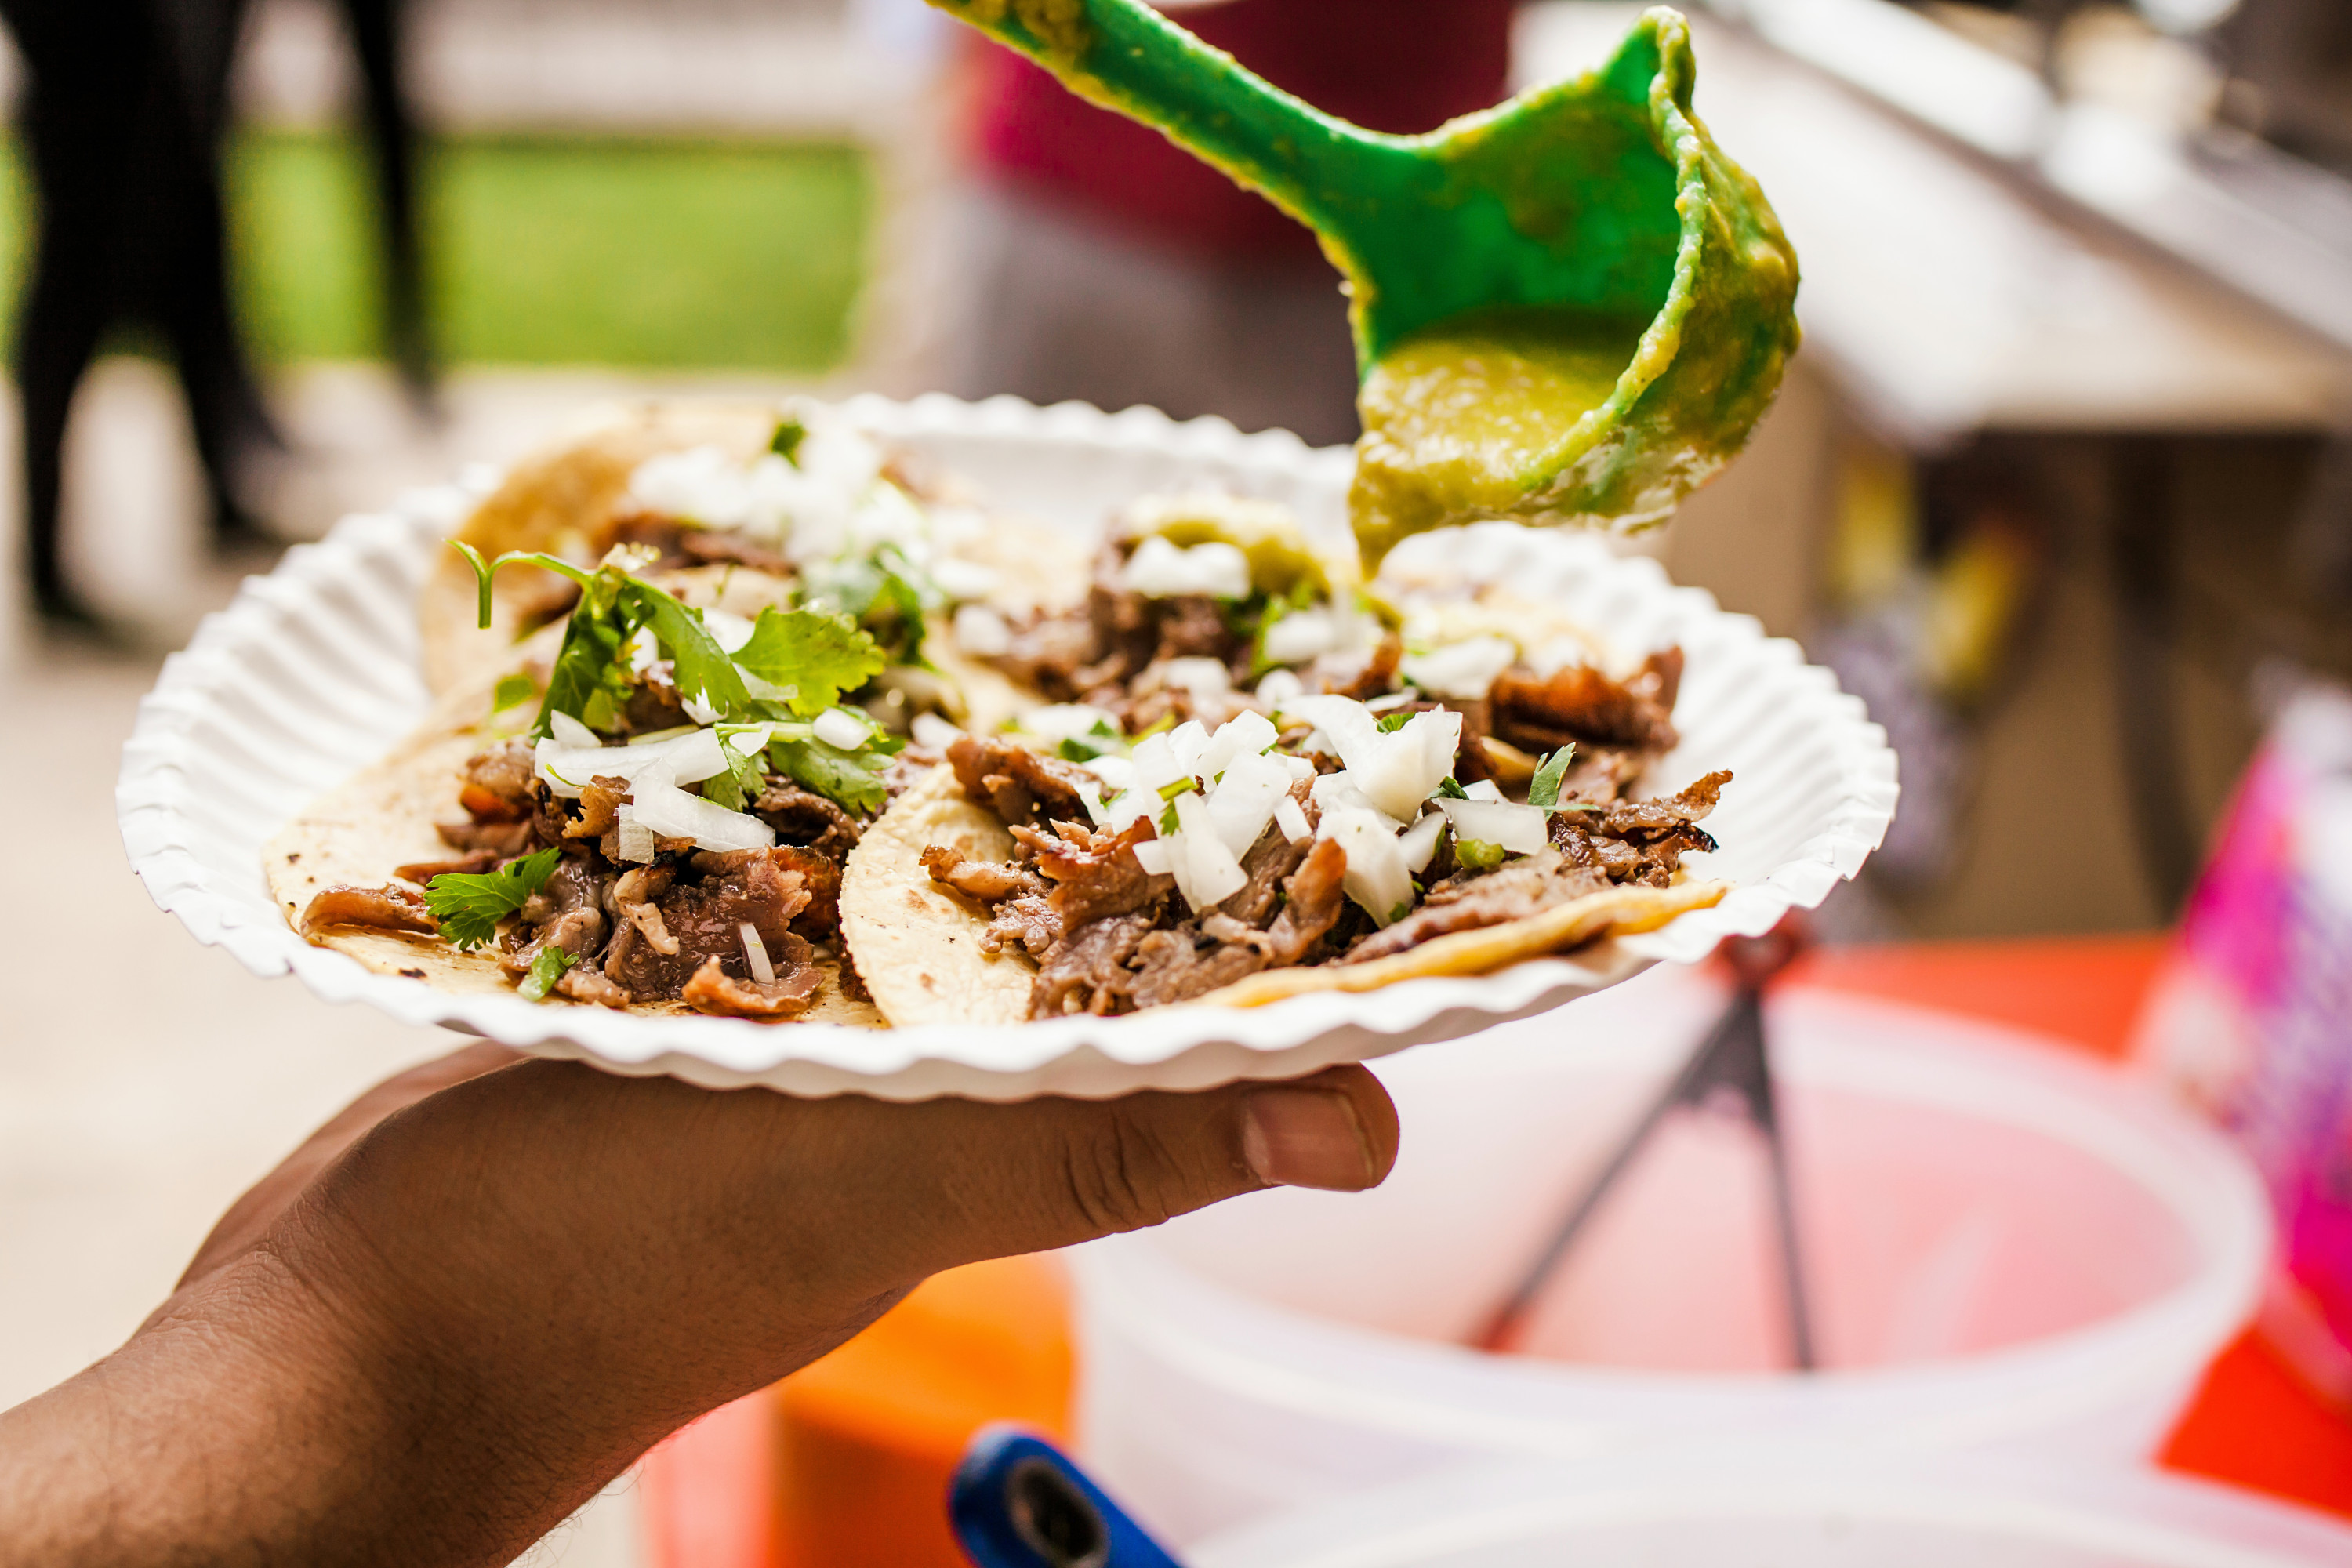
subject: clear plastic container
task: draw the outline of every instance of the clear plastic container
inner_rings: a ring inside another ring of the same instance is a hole
[[[2352,1560],[2352,1530],[2336,1521],[2216,1486],[2145,1471],[2092,1472],[1823,1450],[1716,1447],[1563,1467],[1528,1464],[1440,1475],[1378,1496],[1321,1506],[1201,1543],[1186,1553],[1192,1568],[2337,1568]]]
[[[1947,1450],[2002,1445],[2069,1459],[2137,1460],[2158,1445],[2211,1355],[2249,1317],[2271,1236],[2261,1188],[2242,1156],[2218,1136],[2112,1073],[2021,1036],[1927,1013],[1799,991],[1775,1002],[1769,1018],[1823,1373],[1790,1376],[1759,1149],[1745,1124],[1701,1114],[1671,1122],[1588,1229],[1532,1318],[1526,1355],[1492,1357],[1460,1347],[1539,1247],[1571,1193],[1713,1018],[1721,993],[1685,972],[1670,970],[1537,1018],[1379,1064],[1403,1113],[1404,1150],[1389,1184],[1370,1195],[1266,1193],[1078,1251],[1082,1445],[1106,1482],[1180,1544],[1255,1517],[1486,1456],[1583,1458],[1651,1441],[1748,1435],[1760,1444],[1822,1440]]]

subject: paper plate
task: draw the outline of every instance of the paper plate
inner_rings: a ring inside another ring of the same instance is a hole
[[[1880,843],[1895,803],[1895,761],[1880,729],[1792,644],[1670,582],[1652,560],[1615,558],[1600,538],[1487,523],[1427,543],[1465,573],[1557,604],[1615,648],[1631,653],[1678,641],[1688,660],[1675,719],[1684,739],[1654,776],[1680,783],[1717,766],[1738,775],[1707,826],[1723,845],[1705,872],[1738,884],[1724,901],[1649,933],[1482,977],[1419,979],[1369,994],[1306,995],[1256,1009],[1171,1006],[1121,1018],[1076,1017],[1011,1026],[886,1030],[693,1016],[641,1017],[589,1006],[537,1005],[515,995],[451,995],[308,943],[287,926],[264,883],[261,845],[310,800],[384,752],[421,720],[427,698],[419,670],[415,596],[443,541],[479,492],[453,486],[409,495],[392,511],[347,517],[322,542],[299,547],[204,624],[142,703],[118,783],[118,813],[132,866],[160,906],[262,976],[295,973],[315,994],[632,1074],[668,1074],[714,1089],[759,1084],[794,1093],[1014,1099],[1044,1093],[1097,1096],[1294,1075],[1471,1033],[1612,984],[1660,960],[1696,962],[1727,934],[1765,932],[1790,908],[1813,908]],[[1219,419],[1175,422],[1145,408],[1110,416],[1077,404],[1041,409],[1006,397],[974,405],[929,395],[907,404],[861,396],[843,407],[866,427],[979,484],[995,508],[1091,535],[1113,510],[1149,491],[1215,488],[1288,502],[1315,531],[1342,531],[1349,452],[1311,449],[1284,432],[1244,436]]]

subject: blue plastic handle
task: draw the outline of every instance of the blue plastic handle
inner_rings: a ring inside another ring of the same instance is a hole
[[[1072,1460],[1049,1442],[1017,1426],[997,1423],[974,1435],[950,1485],[949,1505],[951,1526],[965,1553],[978,1568],[1181,1568],[1181,1564],[1119,1509]]]

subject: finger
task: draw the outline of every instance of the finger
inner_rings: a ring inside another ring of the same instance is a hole
[[[438,1091],[525,1058],[520,1053],[494,1042],[479,1041],[407,1069],[373,1087],[310,1135],[303,1143],[233,1204],[209,1233],[174,1288],[184,1289],[254,1245],[309,1183],[383,1119]]]

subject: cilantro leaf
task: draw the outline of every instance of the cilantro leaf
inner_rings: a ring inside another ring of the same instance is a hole
[[[434,878],[425,894],[427,909],[440,922],[442,938],[463,952],[478,948],[493,939],[499,921],[519,910],[529,898],[546,883],[562,854],[561,847],[553,847],[488,873],[444,873]]]
[[[847,752],[813,738],[802,741],[777,741],[769,745],[768,753],[779,770],[815,794],[822,795],[852,810],[869,814],[878,812],[887,803],[887,792],[879,776],[887,760],[877,752]]]
[[[538,687],[529,675],[518,672],[502,677],[496,685],[493,694],[493,713],[502,712],[529,700],[537,694]]]
[[[673,659],[672,681],[683,698],[699,698],[724,717],[740,712],[750,698],[733,662],[704,626],[700,611],[689,608],[667,594],[637,578],[627,577],[619,592]]]
[[[1378,730],[1383,733],[1390,733],[1402,730],[1416,714],[1409,709],[1398,709],[1381,715],[1378,721]]]
[[[1547,811],[1559,810],[1559,795],[1566,772],[1573,759],[1575,748],[1572,742],[1555,752],[1538,767],[1529,785],[1528,803]]]
[[[534,1002],[543,1000],[556,983],[575,961],[568,951],[551,942],[541,949],[518,988],[522,995]]]
[[[797,452],[808,432],[803,421],[796,416],[787,416],[779,422],[770,442],[770,450],[797,467]]]
[[[781,610],[772,606],[761,611],[751,637],[735,653],[734,662],[751,674],[790,693],[786,700],[794,716],[810,719],[835,705],[840,694],[864,685],[886,667],[886,658],[875,639],[846,616],[813,609]]]
[[[1436,793],[1439,797],[1459,799],[1468,798],[1465,791],[1454,776],[1450,774],[1441,781]]]

